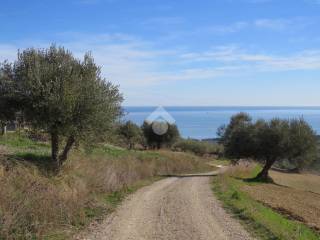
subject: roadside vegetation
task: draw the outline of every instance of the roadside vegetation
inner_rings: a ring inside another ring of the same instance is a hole
[[[158,179],[162,175],[208,171],[211,167],[201,158],[188,154],[165,151],[130,151],[123,148],[103,144],[87,149],[81,147],[72,151],[69,159],[63,166],[58,174],[49,171],[45,165],[46,161],[50,158],[50,144],[46,142],[38,142],[31,140],[22,134],[21,135],[8,133],[7,135],[0,138],[0,160],[0,239],[69,239],[71,235],[88,225],[91,221],[100,219],[114,208],[125,196],[138,188]]]
[[[222,146],[216,143],[211,142],[203,141],[188,139],[180,139],[180,140],[176,142],[173,146],[173,150],[179,151],[190,152],[200,156],[214,156],[218,157],[223,154],[223,150]]]
[[[243,223],[245,227],[260,239],[297,239],[301,240],[320,239],[320,190],[319,183],[320,179],[318,166],[319,162],[319,140],[312,128],[302,119],[293,119],[289,120],[273,119],[269,121],[259,120],[253,122],[251,117],[244,112],[233,116],[227,126],[222,126],[218,131],[224,150],[224,157],[229,159],[230,165],[224,173],[213,178],[213,190],[222,202],[225,208]]]
[[[225,173],[213,178],[213,189],[217,196],[223,203],[224,207],[243,223],[247,229],[260,239],[270,239],[315,240],[320,238],[319,229],[320,209],[319,200],[319,195],[308,192],[308,189],[302,190],[297,190],[288,179],[287,183],[291,184],[290,188],[271,183],[261,183],[248,180],[256,176],[263,169],[259,165],[247,162],[242,162],[229,168]],[[281,173],[282,183],[285,181],[286,175]],[[273,178],[276,183],[278,178]]]
[[[269,175],[269,171],[276,162],[285,161],[289,162],[297,172],[310,165],[317,160],[318,149],[317,148],[317,137],[315,132],[308,123],[302,119],[294,119],[288,120],[274,119],[267,121],[261,119],[253,122],[251,117],[245,113],[239,113],[231,118],[230,123],[226,126],[221,127],[219,130],[220,140],[224,147],[225,156],[232,159],[236,162],[243,158],[251,158],[263,164],[263,168],[254,178],[258,181],[266,181],[270,180]]]

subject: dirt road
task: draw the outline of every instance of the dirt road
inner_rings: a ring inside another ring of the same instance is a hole
[[[221,207],[215,198],[211,190],[208,176],[202,176],[189,177],[173,177],[162,180],[155,183],[138,191],[126,200],[118,210],[112,214],[100,225],[91,230],[92,233],[80,239],[119,240],[223,240],[230,239],[235,240],[252,239],[249,235],[238,222],[230,217]]]

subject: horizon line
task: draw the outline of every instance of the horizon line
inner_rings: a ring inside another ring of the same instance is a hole
[[[250,107],[264,107],[273,108],[271,107],[278,108],[320,108],[320,105],[122,105],[122,107],[160,107],[158,106],[167,107]]]

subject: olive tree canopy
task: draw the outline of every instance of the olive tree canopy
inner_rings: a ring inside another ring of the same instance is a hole
[[[230,123],[225,127],[220,128],[219,131],[220,136],[225,149],[226,156],[235,159],[236,162],[241,158],[252,158],[264,164],[262,171],[258,174],[257,179],[263,180],[267,180],[269,176],[268,173],[273,164],[278,161],[286,160],[295,166],[300,169],[305,166],[313,162],[317,156],[317,138],[315,133],[311,127],[302,119],[283,120],[279,119],[273,119],[269,121],[261,120],[253,122],[250,116],[244,113],[240,113],[232,117]]]
[[[76,59],[71,52],[66,50],[62,47],[53,46],[47,49],[38,49],[30,48],[18,53],[18,59],[14,62],[13,67],[14,79],[19,87],[19,94],[21,99],[23,99],[23,108],[26,119],[31,123],[33,127],[46,130],[51,135],[52,153],[52,158],[58,169],[67,158],[68,153],[75,141],[86,140],[91,140],[101,138],[109,131],[115,121],[121,116],[122,112],[121,108],[122,96],[119,92],[118,87],[102,78],[100,73],[100,69],[95,63],[93,57],[89,54],[85,54],[83,60]],[[60,152],[60,145],[64,144],[63,150]]]
[[[150,122],[145,121],[142,126],[142,130],[148,146],[152,148],[156,148],[159,149],[163,147],[170,147],[180,138],[180,134],[178,128],[176,124],[171,124],[167,122],[158,121]],[[164,124],[166,125],[165,131],[164,132],[159,134],[155,128],[155,125],[156,127],[158,123],[160,127]]]

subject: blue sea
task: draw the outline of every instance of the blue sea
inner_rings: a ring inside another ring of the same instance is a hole
[[[172,106],[163,108],[174,118],[182,136],[186,138],[204,139],[217,137],[216,132],[218,127],[229,122],[231,116],[240,112],[245,112],[251,115],[254,120],[261,118],[268,120],[277,117],[277,118],[288,119],[303,117],[313,128],[320,136],[320,107],[186,107],[175,107]],[[130,120],[140,125],[144,122],[143,121],[158,107],[124,107],[125,113],[125,120]]]

